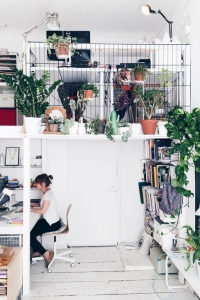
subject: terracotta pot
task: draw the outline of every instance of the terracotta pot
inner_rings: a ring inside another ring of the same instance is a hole
[[[68,56],[68,52],[69,44],[65,43],[56,43],[54,46],[54,47],[56,51],[56,55],[58,59],[60,59],[67,58]]]
[[[136,81],[144,81],[145,79],[146,74],[144,73],[135,73],[134,76]]]
[[[143,133],[148,135],[153,134],[155,134],[157,124],[158,120],[143,120],[140,122],[142,126]]]
[[[50,124],[49,126],[49,130],[52,132],[58,132],[59,130],[59,124]]]
[[[126,91],[130,90],[130,85],[128,85],[124,84],[126,85],[122,85],[122,90]]]
[[[93,90],[84,90],[84,98],[93,98]]]

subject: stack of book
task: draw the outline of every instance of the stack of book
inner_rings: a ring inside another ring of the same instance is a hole
[[[7,293],[7,270],[0,270],[0,295],[6,295]]]
[[[19,226],[17,225],[22,226],[23,224],[23,219],[12,219],[14,220],[10,220],[9,223],[9,224],[15,226]]]
[[[11,188],[19,188],[20,186],[20,184],[18,180],[8,180],[8,184],[6,184],[6,187]]]

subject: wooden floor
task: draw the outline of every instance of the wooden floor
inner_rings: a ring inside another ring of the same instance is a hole
[[[170,299],[173,295],[173,300],[192,300],[196,299],[189,290],[182,289],[168,290],[165,284],[165,276],[156,274],[150,261],[148,256],[142,256],[138,255],[137,250],[126,250],[123,243],[116,247],[92,247],[74,248],[73,251],[76,262],[75,267],[71,267],[68,263],[58,261],[53,266],[53,273],[48,273],[44,266],[44,262],[40,261],[35,265],[31,267],[31,297],[23,297],[23,299],[32,300],[40,299],[43,300],[63,300],[67,299],[76,300],[149,300],[159,299],[155,293],[152,285],[154,284],[157,292],[161,299]],[[177,279],[177,275],[170,275],[171,283],[175,285],[179,284]],[[139,270],[135,271],[125,270],[127,266],[134,266]],[[150,270],[141,270],[146,268]]]

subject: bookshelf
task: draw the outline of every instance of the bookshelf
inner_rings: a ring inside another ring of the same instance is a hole
[[[7,286],[6,284],[7,294],[5,295],[0,295],[0,299],[12,300],[17,299],[18,296],[20,292],[22,285],[22,254],[23,252],[21,247],[15,247],[14,250],[15,252],[13,257],[10,262],[7,266],[0,266],[0,271],[6,270],[7,272]]]

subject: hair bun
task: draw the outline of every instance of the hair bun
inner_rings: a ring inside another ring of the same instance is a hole
[[[53,180],[53,177],[54,176],[50,175],[48,176],[50,180]]]

